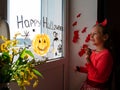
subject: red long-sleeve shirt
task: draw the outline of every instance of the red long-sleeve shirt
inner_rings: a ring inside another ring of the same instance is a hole
[[[83,72],[88,73],[88,78],[89,80],[101,83],[103,83],[107,81],[111,73],[113,65],[113,60],[112,56],[108,50],[106,49],[104,50],[103,50],[99,52],[92,51],[92,53],[90,57],[91,62],[87,64],[86,63],[86,67],[80,67],[80,72]]]

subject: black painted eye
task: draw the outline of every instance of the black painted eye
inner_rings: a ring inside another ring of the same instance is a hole
[[[39,40],[39,43],[41,43],[41,40]]]
[[[46,40],[44,40],[44,43],[46,43]]]
[[[33,32],[35,32],[35,29],[33,29]]]

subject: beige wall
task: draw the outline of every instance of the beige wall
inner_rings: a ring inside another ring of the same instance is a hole
[[[97,0],[70,0],[70,19],[69,17],[70,21],[70,31],[69,29],[70,33],[70,74],[69,72],[70,76],[70,90],[80,90],[80,87],[82,83],[86,78],[86,74],[80,73],[75,73],[73,69],[73,67],[77,65],[82,66],[84,65],[86,61],[85,61],[84,56],[80,57],[78,54],[78,53],[80,50],[83,44],[85,44],[85,39],[88,34],[89,32],[90,34],[90,30],[93,24],[95,24],[95,23],[97,19]],[[80,39],[79,39],[77,43],[73,43],[72,40],[74,35],[73,35],[75,30],[79,30]],[[81,33],[81,30],[85,27],[87,27],[87,29],[85,33]],[[77,24],[77,25],[73,27],[72,25],[76,20]],[[81,14],[81,15],[78,19],[77,16],[80,12]],[[88,43],[88,46],[91,47],[90,43]]]

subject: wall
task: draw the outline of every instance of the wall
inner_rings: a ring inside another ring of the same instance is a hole
[[[0,0],[0,17],[5,18],[6,18],[6,14],[7,8],[6,9],[7,2],[6,4],[7,0]]]
[[[70,76],[70,81],[69,86],[70,84],[70,89],[68,90],[80,90],[80,87],[82,83],[86,78],[86,74],[77,72],[74,72],[74,66],[78,65],[79,66],[85,66],[83,65],[87,62],[83,59],[85,58],[83,54],[80,58],[79,54],[78,54],[81,49],[83,45],[83,44],[87,44],[89,48],[90,47],[93,48],[95,47],[91,47],[91,46],[90,42],[86,42],[85,40],[87,37],[87,36],[90,32],[91,27],[94,25],[97,19],[97,0],[70,0],[70,18],[69,16],[70,20],[70,31],[69,29],[70,33],[70,72],[69,70]],[[77,42],[73,43],[74,31],[75,31],[78,30],[79,38]],[[86,32],[84,32],[85,31],[84,27],[87,27]],[[83,34],[81,31],[83,30],[84,28]]]

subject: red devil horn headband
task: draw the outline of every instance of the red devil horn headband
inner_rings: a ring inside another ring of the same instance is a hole
[[[103,25],[101,26],[106,26],[107,24],[107,19],[104,20],[104,21],[100,23],[97,21],[96,20],[96,25],[99,24]]]

